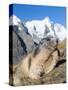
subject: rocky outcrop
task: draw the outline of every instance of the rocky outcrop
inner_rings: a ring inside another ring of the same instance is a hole
[[[34,42],[32,40],[31,36],[27,33],[25,32],[25,28],[23,27],[21,31],[19,31],[17,26],[10,26],[10,32],[9,30],[10,34],[9,37],[10,47],[9,48],[10,54],[14,54],[12,56],[12,62],[10,58],[10,65],[12,63],[13,64],[17,64],[23,57],[24,59],[24,56],[30,52],[31,52],[34,47]],[[11,44],[12,44],[12,45],[11,46]]]

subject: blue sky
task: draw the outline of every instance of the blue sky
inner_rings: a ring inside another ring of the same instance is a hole
[[[41,20],[45,18],[46,16],[50,17],[51,20],[55,23],[59,23],[65,26],[66,28],[66,8],[65,7],[61,7],[47,6],[33,5],[19,4],[12,4],[14,5],[10,5],[9,12],[10,17],[13,13],[14,14],[18,17],[23,21],[26,20],[24,21],[29,20],[36,20],[34,19],[38,20]]]

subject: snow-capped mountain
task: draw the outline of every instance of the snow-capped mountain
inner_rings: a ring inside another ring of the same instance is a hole
[[[13,14],[14,15],[10,16],[9,21],[9,25],[18,26],[18,29],[21,30],[22,28],[22,24],[21,26],[22,23],[20,19],[16,16]]]
[[[14,50],[15,50],[14,52],[16,53],[15,46],[16,47],[16,43],[19,44],[17,41],[19,41],[21,45],[20,44],[20,49],[22,46],[23,52],[21,53],[25,52],[23,53],[28,52],[26,53],[30,52],[30,49],[31,51],[34,44],[34,42],[31,36],[28,32],[27,28],[25,27],[23,23],[17,16],[13,15],[11,17],[10,15],[9,24],[9,30],[13,32],[13,38],[14,44],[13,42],[14,46]],[[18,46],[19,48],[19,45]],[[18,48],[16,48],[16,49],[17,49]],[[19,52],[18,51],[18,53],[19,53]],[[16,56],[15,57],[16,59]]]
[[[67,34],[67,31],[63,25],[59,24],[55,23],[57,24],[54,24],[54,28],[57,35],[60,41],[62,41],[66,38]]]
[[[48,36],[49,35],[53,35],[51,36],[55,37],[54,31],[56,32],[57,38],[61,41],[65,39],[66,38],[66,34],[67,32],[63,25],[59,24],[58,23],[54,24],[53,23],[50,19],[51,18],[47,17],[42,20],[34,20],[26,22],[26,25],[25,25],[28,29],[28,30],[32,37],[34,37],[34,35],[41,39]],[[53,30],[53,29],[54,29],[55,30]]]
[[[25,26],[28,28],[29,32],[32,36],[33,37],[33,34],[37,35],[39,38],[43,38],[44,37],[44,34],[46,30],[46,22],[48,26],[48,29],[50,29],[51,24],[48,17],[43,20],[32,20],[32,21],[28,21],[28,22],[27,21]],[[49,31],[49,30],[48,30]]]
[[[13,15],[11,17],[10,15],[9,24],[10,25],[18,25],[19,21],[20,23],[21,21],[17,16]]]
[[[56,32],[57,38],[60,40],[58,41],[63,41],[66,37],[67,31],[63,25],[56,23],[54,25],[53,21],[51,21],[49,17],[46,17],[42,20],[34,20],[25,22],[25,24],[23,24],[23,23],[17,16],[14,15],[10,16],[9,23],[9,25],[13,25],[14,27],[14,25],[18,26],[18,30],[22,30],[23,27],[27,28],[24,30],[28,30],[28,32],[32,37],[34,41],[34,42],[39,43],[40,40],[48,36],[49,35],[53,36],[55,39],[55,34]],[[55,30],[55,33],[54,32]]]

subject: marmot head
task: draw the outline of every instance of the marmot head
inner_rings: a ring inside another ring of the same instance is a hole
[[[54,37],[49,35],[50,36],[46,36],[48,37],[42,39],[39,44],[40,48],[44,47],[45,48],[52,50],[56,48],[57,48],[58,41],[59,40]]]

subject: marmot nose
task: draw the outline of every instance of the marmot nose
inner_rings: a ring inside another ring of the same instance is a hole
[[[41,72],[40,75],[41,78],[44,74],[44,72]]]

